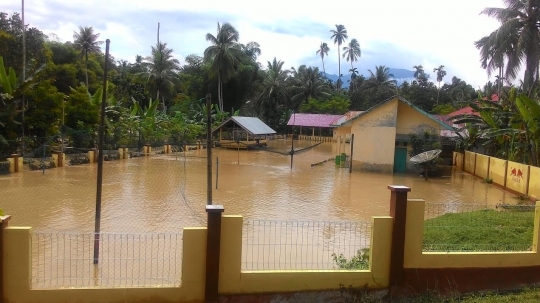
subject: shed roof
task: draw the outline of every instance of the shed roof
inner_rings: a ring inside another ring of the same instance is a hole
[[[332,122],[343,116],[341,115],[320,114],[298,113],[294,113],[290,118],[287,125],[292,126],[318,127],[323,127],[327,128],[329,127],[333,127]]]
[[[334,126],[340,126],[340,125],[345,123],[352,119],[353,119],[357,116],[363,112],[361,111],[350,111],[345,114],[332,122],[331,125]]]
[[[218,130],[228,124],[232,123],[236,124],[251,135],[256,135],[273,134],[277,133],[257,117],[251,117],[233,116],[228,119],[212,131]]]
[[[364,111],[348,120],[336,126],[342,126],[349,123],[354,120],[369,113],[379,107],[395,99],[397,99],[411,107],[423,115],[434,121],[440,125],[447,130],[453,130],[455,129],[451,126],[438,119],[434,116],[426,112],[409,101],[399,96],[394,96],[387,99],[377,104],[365,111]]]

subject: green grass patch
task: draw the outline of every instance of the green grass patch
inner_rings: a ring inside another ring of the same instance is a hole
[[[436,218],[425,220],[424,225],[424,237],[423,241],[424,251],[524,251],[531,250],[534,224],[534,206],[526,210],[522,209],[518,211],[514,210],[484,210],[462,213],[448,213]]]

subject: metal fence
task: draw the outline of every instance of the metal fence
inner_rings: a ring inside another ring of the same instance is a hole
[[[315,221],[284,221],[262,220],[245,220],[243,228],[242,270],[328,270],[351,269],[369,269],[369,250],[371,235],[371,224],[367,222],[337,222]]]
[[[533,229],[534,225],[535,205],[494,205],[459,203],[426,203],[425,211],[423,251],[465,252],[470,251],[483,251],[487,252],[504,251],[532,251]]]
[[[181,277],[182,235],[174,233],[135,234],[107,233],[100,233],[100,254],[98,264],[93,264],[94,233],[46,232],[33,232],[32,239],[32,285],[33,289],[56,288],[92,287],[131,287],[154,286],[179,286]]]

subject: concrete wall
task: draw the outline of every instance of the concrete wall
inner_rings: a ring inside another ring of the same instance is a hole
[[[390,172],[394,171],[393,170],[395,141],[397,120],[398,100],[396,99],[384,104],[365,115],[358,118],[352,121],[352,125],[351,132],[355,134],[353,161],[355,161],[354,165],[364,170]]]
[[[457,169],[461,170],[463,167],[464,155],[461,153],[457,152],[453,152],[453,164]]]
[[[506,160],[490,157],[489,177],[491,178],[493,183],[506,187],[506,174],[508,161]]]
[[[16,303],[24,303],[75,302],[79,303],[104,302],[202,302],[204,298],[206,243],[206,228],[184,228],[183,240],[182,283],[181,287],[127,288],[91,288],[31,290],[32,249],[31,232],[31,227],[7,227],[4,232],[4,289],[5,302]]]
[[[383,288],[388,287],[392,228],[393,221],[391,217],[372,217],[372,226],[370,270],[352,271],[319,271],[315,270],[305,271],[241,271],[242,239],[242,232],[243,218],[239,216],[224,216],[222,222],[219,290],[221,294],[256,294],[276,292],[290,292],[332,290],[339,290],[341,285],[356,287]]]
[[[528,195],[536,198],[540,199],[540,167],[535,167],[531,166],[530,169],[529,176],[529,180]]]
[[[485,155],[477,154],[476,154],[475,175],[483,179],[488,178],[489,175],[490,157]]]
[[[435,121],[429,118],[407,104],[402,102],[398,102],[397,121],[396,133],[406,135],[427,129],[432,129],[438,133],[440,133],[441,125]]]
[[[469,173],[474,174],[475,164],[476,158],[476,154],[472,152],[466,151],[465,150],[464,157],[464,171],[468,172]]]
[[[524,164],[508,161],[506,176],[506,186],[507,188],[521,194],[527,195],[528,191],[529,171],[529,166]]]

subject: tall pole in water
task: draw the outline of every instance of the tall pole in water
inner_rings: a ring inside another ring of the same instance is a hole
[[[22,71],[22,82],[24,83],[26,79],[26,47],[25,30],[26,32],[25,25],[25,15],[24,0],[22,0],[22,23],[23,27],[22,32],[22,58],[23,62]],[[22,129],[22,149],[21,154],[24,158],[25,146],[25,130],[24,132],[25,126],[25,94],[23,91],[22,100],[22,121],[21,125]]]
[[[101,210],[102,183],[103,169],[103,148],[104,138],[105,116],[105,109],[107,94],[107,79],[108,73],[109,51],[110,40],[108,38],[106,41],[105,64],[103,80],[102,98],[101,105],[101,109],[100,124],[98,136],[98,162],[97,181],[96,204],[95,223],[94,246],[94,255],[93,264],[97,264],[99,259],[100,230]]]
[[[211,102],[211,94],[207,94],[206,97],[207,124],[207,205],[212,205],[212,133]]]

